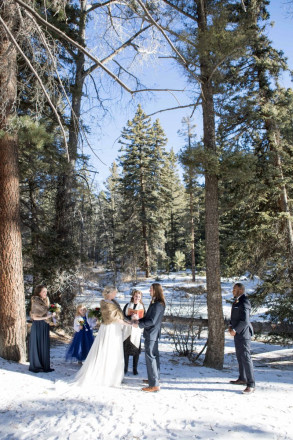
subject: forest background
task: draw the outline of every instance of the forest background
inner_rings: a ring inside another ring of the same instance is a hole
[[[258,275],[262,281],[251,297],[254,305],[266,304],[271,322],[291,324],[293,318],[292,145],[292,89],[281,82],[283,75],[289,78],[290,70],[284,54],[275,48],[267,36],[270,2],[261,0],[235,1],[221,0],[173,2],[168,0],[74,1],[36,1],[8,0],[0,2],[0,83],[1,97],[0,146],[0,277],[1,289],[0,330],[0,357],[20,361],[26,358],[26,313],[33,287],[42,282],[47,284],[53,300],[62,304],[62,324],[71,325],[80,272],[83,265],[102,265],[115,273],[112,282],[116,284],[120,273],[136,281],[138,270],[144,270],[146,279],[152,274],[190,268],[194,281],[196,273],[205,273],[207,282],[208,338],[205,365],[216,368],[223,367],[225,325],[223,317],[220,276]],[[103,132],[103,120],[113,105],[121,109],[133,109],[133,115],[124,125],[119,136],[120,152],[113,160],[104,189],[97,187],[96,170],[89,161],[88,152],[96,148],[94,125],[99,125],[99,133]],[[181,130],[182,147],[177,154],[168,148],[167,138],[157,115],[143,111],[148,99],[159,94],[172,95],[177,102],[174,107],[184,112],[173,125]],[[175,89],[162,72],[164,86],[155,87],[150,73],[157,60],[161,64],[163,59],[179,73]],[[284,12],[290,17],[292,3],[284,2]]]

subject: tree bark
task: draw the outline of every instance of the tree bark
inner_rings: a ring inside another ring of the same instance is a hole
[[[20,224],[20,214],[18,156],[17,137],[7,130],[13,113],[17,90],[17,74],[16,51],[6,35],[5,29],[0,24],[0,107],[0,208],[0,287],[0,356],[6,359],[16,361],[26,361],[26,328],[22,257],[22,248]],[[12,0],[0,1],[0,13],[2,18],[11,31],[15,32],[17,12]]]
[[[218,181],[216,170],[209,166],[205,172],[205,227],[206,261],[207,297],[208,319],[208,345],[204,362],[205,366],[219,369],[223,369],[224,355],[224,322],[221,293],[220,272],[219,220],[218,209]],[[213,91],[213,87],[209,77],[210,72],[212,72],[213,62],[209,58],[209,52],[201,50],[199,55],[200,59],[200,67],[202,83],[202,98],[203,119],[204,147],[209,156],[214,156],[216,160],[215,119]],[[206,3],[201,1],[197,1],[198,15],[199,38],[204,40],[207,29]]]
[[[145,206],[143,201],[142,204],[142,229],[143,245],[144,249],[145,267],[145,274],[147,279],[150,275],[150,267],[149,250],[147,234],[146,215],[146,211]]]
[[[192,276],[192,281],[195,282],[195,246],[194,239],[195,235],[194,220],[193,201],[193,193],[194,192],[190,191],[190,213],[191,233],[191,256]]]

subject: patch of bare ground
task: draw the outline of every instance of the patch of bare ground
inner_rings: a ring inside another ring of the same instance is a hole
[[[53,346],[58,346],[62,345],[67,344],[71,341],[72,337],[73,336],[67,333],[62,329],[55,329],[54,327],[50,327],[50,345]]]

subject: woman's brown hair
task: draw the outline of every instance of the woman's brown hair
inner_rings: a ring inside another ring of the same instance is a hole
[[[143,305],[142,298],[143,295],[142,292],[136,289],[134,289],[131,293],[132,296],[131,297],[130,302],[134,303],[134,296],[137,292],[138,293],[141,295],[141,298],[139,302],[140,303]]]
[[[49,306],[50,302],[48,296],[44,299],[40,297],[40,294],[40,293],[43,289],[47,289],[47,286],[43,284],[41,284],[36,286],[34,291],[34,295],[39,297],[43,300],[42,301],[47,305],[45,306]]]
[[[43,284],[39,284],[41,285],[37,285],[35,288],[34,293],[35,296],[39,296],[41,291],[45,288],[46,290],[47,288],[47,286]]]
[[[166,304],[164,295],[162,285],[158,283],[154,283],[152,284],[153,290],[154,291],[153,298],[154,302],[158,302],[162,303],[165,307]]]

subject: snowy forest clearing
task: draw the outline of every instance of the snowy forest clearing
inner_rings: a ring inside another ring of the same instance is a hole
[[[54,338],[51,350],[51,363],[55,371],[49,374],[43,373],[35,374],[28,372],[28,364],[19,364],[0,359],[1,374],[0,423],[0,440],[53,439],[120,440],[214,439],[293,439],[291,423],[293,404],[293,371],[291,347],[284,347],[252,341],[252,351],[256,377],[256,393],[248,396],[242,394],[243,387],[230,385],[229,380],[237,378],[238,370],[234,347],[233,338],[226,333],[224,370],[219,371],[192,364],[187,358],[177,356],[168,337],[164,332],[160,345],[161,359],[161,392],[154,394],[141,393],[142,381],[146,376],[144,353],[140,356],[138,377],[127,373],[121,388],[103,388],[87,393],[69,389],[66,384],[74,375],[79,367],[76,363],[66,363],[64,359],[67,346]],[[171,290],[166,286],[193,285],[187,277],[184,281],[179,274],[161,279],[168,300]],[[235,280],[223,279],[225,317],[230,307],[225,298],[231,298],[231,289]],[[91,290],[84,289],[80,299],[92,304],[99,301],[93,285]],[[129,285],[124,283],[119,286],[120,295],[117,299],[122,304],[129,299]],[[148,293],[151,279],[135,286],[143,291],[146,307],[149,301]],[[248,293],[252,286],[247,279],[245,283]],[[55,382],[60,380],[64,382],[64,388]]]
[[[242,394],[243,387],[230,385],[228,380],[237,378],[237,365],[232,338],[227,336],[226,341],[224,370],[220,371],[192,365],[186,358],[180,358],[173,354],[173,349],[164,336],[161,342],[161,392],[154,394],[145,394],[139,390],[143,386],[142,379],[146,377],[144,354],[141,355],[139,365],[139,377],[128,373],[121,388],[106,388],[92,391],[92,394],[65,392],[54,384],[58,380],[66,381],[73,376],[79,367],[75,364],[66,364],[64,360],[66,346],[60,345],[52,347],[51,352],[52,364],[56,371],[49,374],[41,373],[36,375],[28,372],[28,365],[12,363],[1,359],[1,385],[0,436],[1,440],[54,439],[144,440],[191,439],[293,439],[292,427],[293,391],[292,351],[282,347],[253,342],[252,349],[255,368],[257,389],[253,395],[247,396]],[[277,358],[281,361],[277,365],[269,361]],[[287,358],[291,355],[291,366]]]

